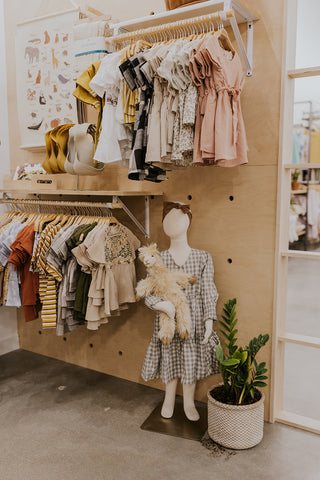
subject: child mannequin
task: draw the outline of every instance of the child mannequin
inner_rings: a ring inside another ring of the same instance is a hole
[[[187,233],[192,217],[190,208],[183,204],[171,202],[165,205],[163,219],[163,226],[165,234],[170,238],[170,248],[166,251],[161,253],[163,259],[169,269],[180,270],[197,276],[198,280],[195,285],[187,287],[186,293],[191,311],[193,326],[189,340],[181,341],[176,335],[169,347],[161,346],[159,344],[155,345],[156,340],[155,336],[158,330],[157,317],[155,324],[155,333],[147,352],[143,368],[142,375],[145,380],[161,377],[166,385],[164,402],[162,407],[161,414],[164,418],[171,418],[173,414],[179,374],[183,385],[183,404],[186,417],[193,422],[200,419],[194,403],[194,397],[197,379],[203,378],[217,372],[218,368],[215,356],[215,348],[219,341],[212,329],[214,320],[216,319],[215,306],[218,296],[213,280],[213,269],[211,257],[207,252],[193,249],[189,246],[187,239]],[[146,299],[146,304],[155,311],[162,311],[172,318],[176,317],[173,303],[151,296]],[[203,365],[202,358],[206,359],[208,363]],[[202,308],[202,302],[206,303],[206,308]],[[200,314],[203,310],[205,318]]]

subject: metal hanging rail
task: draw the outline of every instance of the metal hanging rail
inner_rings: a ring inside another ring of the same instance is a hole
[[[24,205],[27,206],[52,206],[68,208],[95,208],[112,210],[115,209],[122,209],[128,216],[148,240],[150,237],[150,229],[149,206],[149,195],[144,195],[145,211],[145,227],[140,222],[118,196],[112,196],[112,202],[97,202],[75,201],[48,200],[37,198],[39,199],[22,199],[9,197],[7,193],[3,193],[3,198],[0,199],[0,203],[18,206]],[[74,213],[76,216],[78,213]]]
[[[258,20],[259,17],[238,0],[210,0],[199,4],[195,4],[169,11],[130,20],[110,25],[114,30],[114,36],[106,39],[106,43],[112,43],[117,46],[122,42],[142,38],[146,39],[151,38],[156,34],[159,39],[161,35],[173,34],[174,38],[181,36],[181,28],[192,26],[197,32],[197,27],[200,33],[206,23],[209,24],[216,20],[221,22],[225,26],[230,25],[232,29],[239,48],[239,52],[245,66],[248,77],[252,75],[253,51],[253,21]],[[246,49],[241,36],[238,25],[242,23],[247,23],[247,49]]]

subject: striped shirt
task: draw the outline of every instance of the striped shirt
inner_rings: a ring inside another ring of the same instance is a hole
[[[53,240],[61,229],[61,225],[56,225],[48,224],[41,234],[33,255],[31,262],[32,270],[39,272],[39,295],[42,306],[41,316],[43,328],[56,328],[57,310],[57,283],[55,277],[55,273],[46,260],[47,254]]]
[[[124,78],[122,81],[123,85],[122,94],[123,106],[123,110],[124,124],[134,124],[135,120],[136,107],[139,102],[139,93],[138,89],[131,91],[127,84]],[[133,44],[125,48],[121,52],[121,62],[122,64],[127,60],[133,56],[137,55],[140,51],[146,48],[150,48],[151,45],[141,39]]]

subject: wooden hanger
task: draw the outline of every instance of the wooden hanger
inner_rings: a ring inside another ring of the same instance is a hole
[[[221,47],[228,51],[231,51],[234,55],[235,51],[235,50],[228,35],[227,31],[223,28],[222,28],[215,32],[215,34],[219,40]]]

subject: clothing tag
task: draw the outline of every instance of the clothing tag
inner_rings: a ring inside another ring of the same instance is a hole
[[[105,101],[105,103],[113,106],[117,106],[117,100],[114,100],[110,98],[106,98]]]

